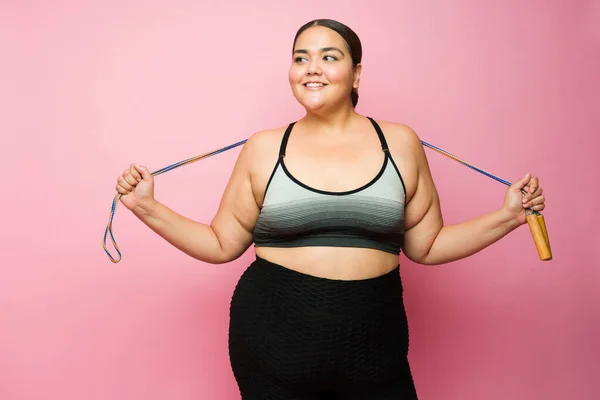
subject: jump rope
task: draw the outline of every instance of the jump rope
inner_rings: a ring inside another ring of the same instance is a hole
[[[552,255],[546,226],[544,216],[531,208],[526,210],[526,216],[527,222],[541,261],[547,261],[552,259]],[[104,233],[103,242],[103,247],[109,258],[113,263],[117,263],[121,260],[122,254],[118,247],[114,237],[112,227],[114,217],[118,203],[122,194],[118,193],[113,200],[108,223]],[[244,144],[249,139],[246,139],[225,147],[172,164],[156,171],[152,172],[152,176],[157,176],[164,173],[185,165],[219,154]],[[510,186],[511,183],[469,163],[440,148],[421,140],[422,144],[427,147],[460,163],[465,166],[505,185]],[[111,240],[119,257],[115,259],[108,250],[106,244],[108,234]],[[527,193],[522,189],[523,194]]]

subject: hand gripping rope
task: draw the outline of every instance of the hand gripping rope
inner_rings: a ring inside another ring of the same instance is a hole
[[[526,218],[541,261],[547,261],[552,259],[552,255],[546,226],[544,217],[541,213],[529,208],[526,212]],[[112,226],[115,213],[121,194],[117,193],[113,200],[108,223],[104,233],[103,242],[104,249],[110,259],[114,263],[118,263],[121,259],[121,253],[116,243],[112,230]],[[153,177],[174,169],[221,153],[246,143],[246,139],[214,151],[184,160],[158,170],[152,173]],[[463,160],[458,158],[450,153],[426,142],[421,140],[423,145],[458,162],[465,166],[506,185],[510,187],[511,183],[470,164]],[[109,234],[118,256],[116,260],[107,249],[106,241]],[[522,190],[523,194],[527,193]]]

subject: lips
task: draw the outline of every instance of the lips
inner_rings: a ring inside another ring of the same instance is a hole
[[[302,85],[306,87],[306,88],[313,89],[318,89],[326,86],[328,85],[322,82],[307,82]]]

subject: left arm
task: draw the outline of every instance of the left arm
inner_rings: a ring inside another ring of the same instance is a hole
[[[458,224],[444,225],[441,213],[439,198],[432,178],[423,147],[418,137],[413,132],[409,141],[416,164],[416,184],[413,195],[405,207],[406,225],[404,252],[409,259],[420,264],[435,265],[455,261],[472,255],[496,242],[526,222],[524,210],[532,207],[537,211],[544,210],[544,199],[538,179],[528,174],[511,185],[506,192],[504,204],[500,209]],[[528,192],[524,197],[521,193],[521,188]]]

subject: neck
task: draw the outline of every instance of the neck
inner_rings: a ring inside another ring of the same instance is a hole
[[[349,124],[359,115],[352,106],[351,103],[335,110],[329,110],[321,112],[307,110],[306,116],[301,120],[302,124],[309,127],[312,132],[331,133],[343,133]]]

